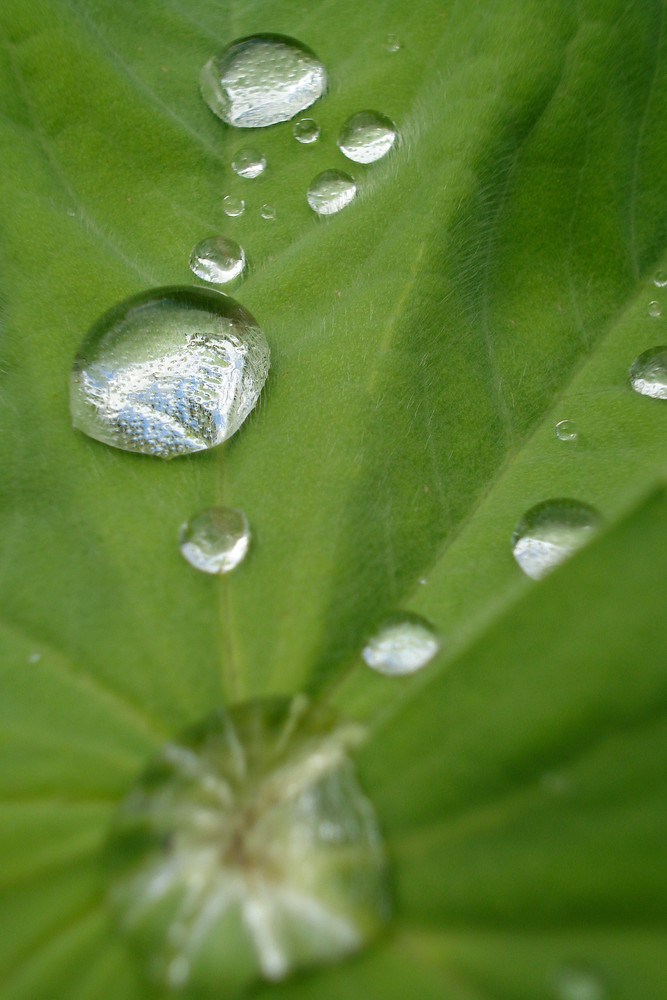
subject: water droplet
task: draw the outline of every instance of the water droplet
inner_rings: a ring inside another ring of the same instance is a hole
[[[223,210],[226,215],[230,217],[236,217],[242,215],[245,210],[245,203],[244,199],[238,198],[227,194],[223,199],[222,204]]]
[[[637,357],[631,366],[629,372],[630,384],[635,391],[643,395],[655,398],[667,399],[667,346],[658,346],[645,351]]]
[[[251,314],[232,298],[216,290],[195,286],[154,289],[127,299],[101,317],[88,334],[74,362],[70,383],[70,408],[74,426],[94,438],[121,449],[169,458],[214,447],[232,435],[241,425],[255,405],[268,374],[270,351],[264,335]]]
[[[377,933],[389,915],[386,859],[373,807],[360,788],[349,753],[363,734],[359,726],[343,723],[328,710],[311,706],[303,696],[247,702],[212,714],[163,747],[121,805],[112,826],[107,855],[111,884],[109,896],[121,926],[147,970],[171,987],[184,987],[196,996],[236,995],[256,979],[280,980],[295,970],[339,959],[358,950]]]
[[[655,273],[654,280],[654,285],[657,287],[663,287],[667,286],[667,271],[661,270]]]
[[[293,134],[295,139],[302,144],[310,144],[315,142],[319,139],[320,133],[320,126],[313,118],[302,118],[295,122],[293,128]]]
[[[402,614],[393,617],[384,622],[373,637],[369,639],[362,651],[362,657],[368,665],[379,672],[389,676],[398,676],[414,673],[431,661],[441,648],[441,643],[432,625],[418,616],[410,614]]]
[[[649,316],[656,318],[662,316],[662,310],[661,306],[659,302],[654,300],[649,303],[647,309]]]
[[[564,967],[556,972],[553,978],[553,990],[558,1000],[604,1000],[607,994],[601,979],[593,972],[584,968]]]
[[[263,219],[267,220],[271,220],[275,219],[276,215],[276,211],[275,207],[269,204],[263,204],[260,209],[260,214]]]
[[[267,126],[290,119],[313,104],[325,93],[327,86],[327,75],[324,67],[312,51],[294,39],[278,35],[256,35],[236,41],[206,63],[201,72],[200,83],[202,96],[213,112],[224,121],[233,126],[245,128]]]
[[[310,206],[318,215],[330,215],[336,213],[351,203],[356,195],[356,184],[354,180],[349,174],[336,170],[327,170],[316,176],[309,186],[307,193],[307,199]]]
[[[29,654],[27,658],[28,663],[33,664],[40,662],[42,657],[40,652],[34,652]]]
[[[256,178],[262,174],[266,167],[266,159],[264,155],[256,149],[250,147],[246,147],[238,151],[232,160],[232,168],[236,174],[242,177],[250,179]]]
[[[566,419],[558,422],[555,427],[555,432],[558,438],[563,441],[571,441],[576,439],[578,435],[578,431],[575,423],[571,420]]]
[[[384,46],[386,50],[391,53],[394,53],[400,50],[401,46],[400,40],[396,34],[388,34],[385,41]]]
[[[191,254],[189,264],[193,273],[202,279],[213,283],[228,284],[242,277],[246,267],[246,256],[242,247],[231,239],[221,236],[214,236],[197,243]]]
[[[223,574],[232,570],[244,559],[250,544],[250,529],[245,515],[242,511],[232,508],[215,507],[205,510],[181,526],[179,537],[180,550],[185,559],[195,568],[210,574]]]
[[[355,162],[367,164],[378,160],[386,155],[394,145],[398,137],[398,133],[395,125],[388,117],[373,111],[362,111],[351,116],[343,125],[338,135],[337,144],[344,155]]]
[[[568,774],[562,771],[550,771],[544,773],[540,779],[540,784],[544,791],[555,796],[561,796],[566,794],[571,791],[572,786],[572,782]]]
[[[601,523],[601,516],[593,507],[575,500],[567,499],[555,499],[541,502],[529,510],[518,522],[511,540],[513,555],[523,572],[533,579],[540,579],[570,556],[589,540],[594,531]]]

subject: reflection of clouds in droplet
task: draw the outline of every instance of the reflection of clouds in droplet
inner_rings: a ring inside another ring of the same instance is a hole
[[[244,249],[236,242],[226,237],[216,236],[200,241],[192,251],[189,263],[191,269],[196,276],[211,283],[228,284],[237,280],[242,276],[246,267],[246,257]]]
[[[259,176],[265,171],[266,165],[266,159],[261,152],[253,148],[246,147],[238,151],[234,156],[231,163],[232,168],[237,175],[247,179],[253,179]]]
[[[367,642],[362,651],[362,656],[368,666],[379,672],[389,676],[407,675],[415,672],[431,661],[440,649],[440,640],[432,626],[424,620],[412,615],[393,617],[385,622]]]
[[[571,499],[556,499],[542,502],[529,510],[519,521],[512,536],[512,553],[516,561],[525,574],[534,579],[540,579],[563,562],[589,540],[594,530],[602,522],[599,513],[589,505]]]
[[[323,216],[335,214],[351,203],[355,198],[357,189],[354,179],[347,173],[336,170],[327,170],[316,176],[311,183],[307,191],[307,199],[310,206],[318,215]]]
[[[654,398],[667,399],[667,346],[659,346],[650,349],[639,355],[630,368],[629,373],[630,383],[634,391],[640,394]]]
[[[245,514],[241,511],[234,508],[215,507],[202,512],[181,526],[179,538],[180,550],[185,559],[196,569],[211,574],[222,574],[231,571],[246,557],[250,542],[250,530]]]
[[[351,116],[342,126],[338,136],[337,143],[342,153],[350,159],[356,162],[365,164],[377,161],[383,157],[392,149],[398,138],[398,132],[394,123],[386,116],[373,111],[362,111]]]

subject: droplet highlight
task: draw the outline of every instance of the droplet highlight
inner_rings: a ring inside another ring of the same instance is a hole
[[[512,552],[516,561],[525,574],[534,579],[540,579],[568,558],[591,538],[594,532],[603,522],[597,510],[586,504],[572,499],[554,499],[542,502],[530,509],[519,521],[512,536]]]
[[[374,111],[362,111],[351,116],[343,125],[338,135],[337,144],[343,154],[348,158],[356,162],[366,164],[377,161],[386,155],[396,143],[399,134],[395,125],[387,116]]]
[[[630,383],[634,391],[640,394],[654,398],[667,399],[667,346],[658,346],[645,351],[637,357],[631,366],[629,372]]]
[[[322,172],[314,178],[307,191],[307,201],[311,208],[320,216],[332,215],[340,211],[351,203],[356,196],[357,188],[354,179],[348,174],[342,171],[332,169]]]
[[[276,211],[275,207],[269,204],[263,204],[260,209],[260,215],[262,219],[270,221],[276,219]]]
[[[659,302],[655,300],[648,303],[647,310],[650,317],[657,318],[662,315],[662,310],[661,306]]]
[[[233,240],[222,236],[214,236],[201,241],[195,246],[190,256],[189,265],[194,274],[203,280],[218,284],[229,284],[243,277],[247,265],[246,254],[242,247]]]
[[[577,427],[574,421],[567,419],[558,422],[555,426],[555,433],[558,438],[563,441],[572,441],[577,439],[578,435]]]
[[[245,203],[244,199],[239,198],[229,195],[227,195],[223,198],[222,205],[224,213],[229,217],[237,217],[243,214],[245,210]]]
[[[605,1000],[607,991],[602,981],[598,975],[588,969],[572,967],[565,967],[556,971],[553,977],[553,992],[556,1000]]]
[[[245,147],[237,152],[234,156],[231,162],[232,168],[237,175],[247,179],[253,179],[259,176],[265,171],[267,162],[265,157],[259,150],[249,147]]]
[[[377,934],[390,913],[385,853],[373,806],[361,789],[349,753],[364,733],[299,696],[247,702],[213,714],[164,746],[120,806],[112,826],[107,851],[111,902],[121,928],[150,979],[195,996],[235,996],[258,979],[281,980],[298,969],[338,960],[360,949]]]
[[[313,118],[303,118],[296,121],[293,126],[293,134],[295,139],[302,144],[311,144],[317,141],[320,135],[320,126]]]
[[[200,85],[203,98],[214,113],[229,125],[243,128],[264,127],[291,119],[317,101],[327,90],[327,76],[324,66],[312,51],[293,38],[277,35],[255,35],[235,42],[207,62],[200,75]]]
[[[430,662],[437,654],[441,647],[441,641],[432,625],[418,616],[406,613],[392,617],[383,623],[378,630],[367,642],[362,651],[362,656],[367,665],[377,671],[388,676],[400,676],[414,673]]]
[[[159,288],[133,296],[103,315],[86,337],[74,361],[70,381],[70,407],[73,425],[89,436],[119,449],[169,458],[215,447],[236,432],[257,402],[268,373],[271,354],[265,336],[252,315],[230,296],[209,288],[194,286]]]
[[[661,270],[655,273],[653,281],[655,286],[661,288],[667,286],[667,271]]]
[[[182,525],[179,534],[179,545],[182,556],[195,568],[209,574],[225,574],[234,569],[245,557],[249,549],[251,536],[247,518],[243,512],[234,508],[214,507],[203,511]]]

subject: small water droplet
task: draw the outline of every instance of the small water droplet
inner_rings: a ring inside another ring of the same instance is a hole
[[[540,784],[546,793],[556,796],[561,796],[567,794],[572,789],[572,782],[568,774],[562,771],[550,771],[544,773],[540,779]]]
[[[276,211],[275,207],[269,204],[263,204],[260,209],[260,215],[262,219],[269,220],[274,220],[276,217]]]
[[[645,351],[637,357],[631,366],[629,372],[630,384],[637,393],[654,398],[667,399],[667,346],[658,346]]]
[[[584,968],[564,967],[556,972],[553,978],[553,990],[558,1000],[604,1000],[607,994],[605,987],[598,975]]]
[[[89,332],[74,362],[70,382],[70,407],[73,425],[93,438],[122,449],[167,458],[211,448],[226,440],[239,428],[256,403],[268,373],[270,353],[265,336],[250,313],[231,297],[210,288],[194,286],[154,289],[129,298],[102,316]]]
[[[667,271],[661,270],[655,273],[654,280],[654,285],[657,287],[663,287],[667,286]]]
[[[227,194],[222,201],[223,212],[230,217],[236,217],[242,215],[245,210],[245,203],[244,199],[238,198]]]
[[[313,118],[302,118],[295,122],[293,128],[293,134],[295,139],[302,144],[310,144],[315,142],[319,139],[320,133],[320,126]]]
[[[555,427],[556,436],[563,441],[572,441],[576,439],[578,435],[578,431],[575,423],[572,420],[566,419],[558,422]]]
[[[659,302],[654,300],[649,303],[647,308],[648,314],[652,317],[657,318],[662,315],[662,310],[661,306]]]
[[[246,556],[250,542],[250,531],[246,516],[243,512],[234,508],[215,507],[203,511],[181,526],[179,537],[180,550],[185,559],[196,569],[211,574],[224,574],[235,568]]]
[[[388,153],[394,145],[398,136],[397,128],[391,120],[386,116],[374,111],[362,111],[351,116],[343,125],[338,135],[337,144],[343,154],[350,159],[356,162],[365,164],[377,161]]]
[[[368,666],[388,676],[398,676],[414,673],[431,661],[441,648],[441,642],[432,625],[418,616],[405,613],[391,618],[383,623],[373,637],[369,639],[362,651],[362,656]]]
[[[425,578],[419,578],[418,582],[419,582],[420,585],[426,585],[427,583],[427,579]]]
[[[394,53],[400,50],[401,44],[399,38],[396,34],[388,34],[385,41],[384,46],[386,50],[391,53]]]
[[[203,280],[213,283],[226,284],[233,282],[242,277],[246,267],[246,256],[242,246],[227,237],[215,236],[206,239],[198,243],[194,248],[191,254],[189,264],[193,273]]]
[[[33,664],[40,662],[42,657],[40,652],[34,652],[29,654],[27,658],[28,663]]]
[[[523,572],[533,579],[540,579],[570,556],[589,540],[594,531],[601,523],[601,516],[593,507],[575,500],[567,499],[555,499],[541,502],[529,510],[519,521],[513,534],[511,544],[514,557]]]
[[[237,152],[232,160],[231,165],[236,174],[244,178],[253,179],[261,175],[264,171],[266,167],[266,159],[264,155],[256,149],[249,147],[245,147]]]
[[[243,128],[264,127],[290,119],[314,103],[325,93],[327,86],[327,75],[323,65],[311,50],[294,39],[278,35],[257,35],[236,41],[206,63],[201,72],[200,85],[203,98],[214,113],[230,125]]]
[[[68,209],[67,210],[67,215],[70,217],[76,217],[76,210],[72,208]]]
[[[338,212],[352,202],[356,195],[356,184],[353,178],[347,173],[337,170],[327,170],[316,176],[309,186],[307,193],[307,199],[310,206],[318,215],[330,215]]]
[[[301,968],[338,960],[359,949],[378,933],[390,913],[386,858],[373,806],[361,789],[348,751],[363,737],[363,731],[299,696],[248,702],[215,712],[162,748],[118,809],[112,826],[106,855],[111,883],[109,897],[123,932],[131,941],[145,969],[172,988],[185,988],[194,996],[237,995],[258,979],[279,980]]]

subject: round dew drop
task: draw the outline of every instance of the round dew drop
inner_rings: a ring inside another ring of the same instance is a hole
[[[302,144],[311,144],[317,141],[320,135],[320,126],[313,118],[303,118],[296,121],[293,126],[293,134],[295,139]]]
[[[243,512],[234,508],[215,507],[203,511],[181,526],[179,537],[179,544],[182,555],[194,568],[209,574],[225,574],[235,568],[245,557],[249,548],[251,536],[247,518]]]
[[[260,215],[262,219],[270,221],[276,218],[276,211],[273,205],[267,204],[263,204],[260,209]]]
[[[355,199],[357,188],[354,179],[347,173],[336,170],[328,170],[317,175],[311,183],[307,191],[307,200],[311,208],[320,216],[335,214],[351,203]]]
[[[575,422],[571,420],[566,419],[558,422],[555,427],[556,436],[563,441],[572,441],[577,439],[578,435],[578,431]]]
[[[70,381],[70,407],[73,425],[89,436],[117,448],[168,459],[214,447],[236,432],[257,402],[269,370],[270,352],[265,336],[252,315],[234,299],[216,290],[194,286],[158,288],[127,299],[105,314],[92,328],[74,360]]]
[[[653,280],[656,287],[667,287],[667,271],[661,271],[656,272]]]
[[[264,155],[256,149],[250,147],[246,147],[238,151],[232,160],[231,164],[232,168],[237,175],[247,179],[253,179],[261,175],[265,170],[267,161]]]
[[[398,136],[397,128],[389,118],[374,111],[362,111],[350,117],[344,124],[339,132],[337,143],[342,153],[350,159],[356,162],[365,164],[377,161],[386,155],[396,143]]]
[[[201,241],[194,248],[191,254],[189,264],[191,269],[196,276],[208,282],[219,284],[228,284],[236,281],[242,277],[246,269],[247,263],[245,252],[239,244],[228,238],[221,236],[214,236]]]
[[[390,53],[394,53],[400,50],[401,46],[399,37],[395,34],[388,34],[385,41],[384,46],[386,50]]]
[[[245,203],[244,199],[233,197],[235,196],[227,195],[223,198],[222,205],[224,213],[229,217],[237,217],[243,214],[245,210]]]
[[[133,787],[115,815],[108,843],[109,896],[122,930],[150,978],[194,997],[236,997],[259,979],[279,980],[300,969],[345,958],[375,937],[390,913],[386,858],[373,806],[360,788],[349,752],[364,735],[358,726],[342,722],[329,711],[311,706],[303,696],[250,701],[214,713],[164,746]]]
[[[655,300],[649,302],[647,309],[649,315],[654,318],[659,318],[662,314],[662,310],[661,306],[659,302]]]
[[[240,39],[209,60],[203,68],[200,77],[200,85],[203,98],[214,113],[229,125],[244,128],[263,127],[291,119],[319,99],[327,90],[327,76],[324,66],[312,51],[294,39],[284,36],[266,34]]]
[[[630,367],[629,374],[630,383],[634,391],[640,394],[654,398],[667,399],[667,346],[659,346],[650,349],[639,355]]]
[[[369,639],[362,651],[362,656],[367,665],[379,672],[389,676],[398,676],[411,674],[422,668],[434,658],[440,650],[441,642],[432,625],[418,616],[410,614],[403,614],[392,617],[383,623],[373,637]]]
[[[600,514],[591,506],[572,499],[554,499],[542,502],[530,509],[519,521],[512,536],[511,544],[513,556],[524,573],[534,579],[540,579],[564,561],[587,542],[602,522]]]

